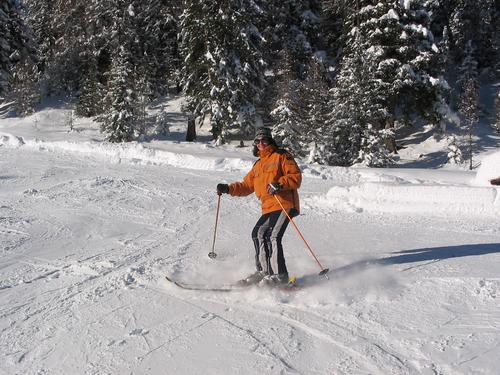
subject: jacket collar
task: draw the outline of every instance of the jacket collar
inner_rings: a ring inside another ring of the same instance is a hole
[[[258,152],[259,157],[261,158],[265,158],[272,154],[277,149],[276,146],[272,145],[269,145],[262,150]]]

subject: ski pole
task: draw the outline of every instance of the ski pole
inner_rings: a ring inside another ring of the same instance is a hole
[[[329,271],[329,269],[322,266],[315,254],[307,242],[297,226],[282,204],[280,200],[277,196],[278,195],[273,195],[288,218],[305,244],[312,256],[319,266],[321,270],[319,274],[320,276],[325,275],[325,277],[327,277],[326,275]]]
[[[214,235],[213,240],[212,251],[208,253],[208,257],[212,259],[214,259],[218,256],[217,255],[214,250],[215,249],[215,245],[217,229],[218,224],[219,212],[221,196],[219,193],[218,198],[216,214],[216,217]]]

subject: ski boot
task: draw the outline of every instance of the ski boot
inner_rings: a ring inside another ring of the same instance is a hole
[[[282,273],[284,274],[278,274],[268,275],[264,277],[260,283],[261,284],[268,286],[284,286],[288,284],[289,282],[289,277],[287,273]]]
[[[256,271],[256,272],[251,274],[245,278],[238,281],[237,284],[243,286],[245,286],[259,284],[264,278],[268,276],[266,272],[260,271]]]

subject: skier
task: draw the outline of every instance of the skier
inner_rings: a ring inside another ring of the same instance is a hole
[[[254,192],[261,201],[262,214],[252,231],[252,238],[255,249],[255,258],[256,272],[241,281],[244,284],[253,284],[261,282],[268,284],[288,284],[288,274],[282,244],[282,239],[289,221],[276,198],[277,197],[292,218],[299,214],[299,199],[297,190],[301,184],[302,177],[300,169],[291,155],[285,150],[279,149],[268,128],[260,128],[256,133],[254,141],[253,155],[259,157],[248,174],[244,177],[243,181],[229,184],[219,183],[217,187],[217,194],[229,194],[233,196],[247,196]]]

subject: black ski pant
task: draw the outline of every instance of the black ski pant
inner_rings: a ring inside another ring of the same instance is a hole
[[[257,271],[263,271],[270,275],[275,273],[282,274],[288,274],[282,244],[282,239],[288,225],[289,221],[285,213],[281,210],[268,213],[261,216],[252,231],[252,238],[255,249],[255,259]],[[291,209],[288,214],[292,217],[297,215],[296,209]]]

